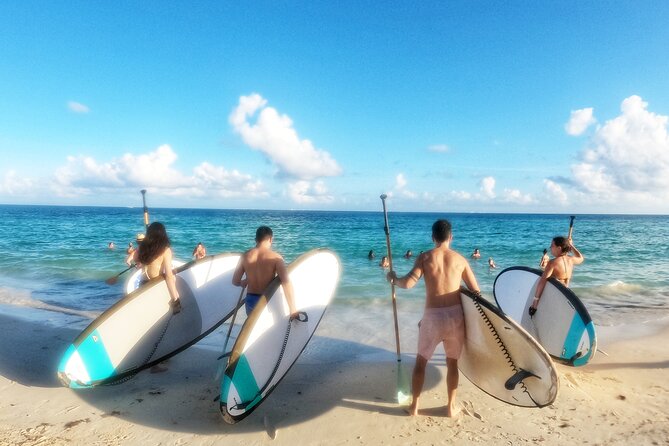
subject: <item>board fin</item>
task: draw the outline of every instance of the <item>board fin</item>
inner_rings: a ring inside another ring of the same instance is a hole
[[[529,371],[525,370],[521,368],[505,382],[505,388],[508,390],[514,390],[517,384],[524,380],[526,377],[532,376],[541,379],[540,377],[533,373]]]

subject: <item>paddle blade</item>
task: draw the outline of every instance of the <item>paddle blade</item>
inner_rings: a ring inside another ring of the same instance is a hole
[[[409,405],[411,402],[411,394],[409,388],[408,380],[406,375],[403,370],[401,363],[402,362],[398,362],[397,367],[397,401],[399,405]]]
[[[119,276],[118,275],[111,277],[107,279],[106,279],[105,283],[109,285],[113,285],[117,283],[118,279]]]

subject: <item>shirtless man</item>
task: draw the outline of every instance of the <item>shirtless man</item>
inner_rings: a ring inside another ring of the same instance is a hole
[[[256,246],[244,253],[241,257],[233,275],[232,284],[236,286],[248,287],[245,304],[246,313],[249,315],[258,302],[262,294],[275,276],[279,277],[288,303],[291,320],[297,318],[297,313],[294,302],[293,288],[288,275],[287,269],[282,256],[272,250],[273,233],[270,227],[260,226],[256,232]]]
[[[582,264],[585,259],[578,249],[572,244],[572,239],[559,236],[553,238],[550,248],[554,258],[548,261],[544,271],[537,285],[533,302],[529,309],[530,316],[532,316],[537,312],[537,307],[548,279],[555,278],[566,286],[568,286],[572,275],[574,265]],[[571,250],[574,255],[572,256],[567,255]]]
[[[424,382],[426,366],[438,344],[443,343],[446,355],[447,371],[448,408],[447,417],[456,416],[455,405],[455,398],[459,380],[459,375],[457,363],[462,351],[465,337],[464,315],[460,300],[460,287],[463,280],[469,289],[476,293],[480,292],[477,281],[466,259],[449,247],[452,239],[451,224],[446,220],[437,220],[432,227],[432,239],[436,248],[419,255],[411,271],[405,277],[398,277],[394,271],[388,273],[387,278],[391,283],[402,288],[412,288],[423,275],[425,281],[426,297],[424,314],[419,326],[418,351],[412,377],[412,403],[408,410],[410,415],[417,415],[419,399]]]

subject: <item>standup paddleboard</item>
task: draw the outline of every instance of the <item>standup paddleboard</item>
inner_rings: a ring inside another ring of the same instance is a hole
[[[513,405],[528,407],[541,407],[551,404],[556,398],[559,385],[556,371],[549,355],[530,334],[485,299],[477,297],[468,290],[461,288],[461,299],[465,318],[466,336],[465,345],[458,363],[459,369],[471,382],[488,394],[500,400]]]
[[[583,303],[571,290],[552,277],[546,284],[534,316],[530,317],[528,310],[532,303],[537,285],[543,271],[521,266],[504,269],[496,278],[493,291],[498,307],[516,321],[536,339],[551,355],[560,361],[573,366],[582,366],[593,358],[596,351],[596,336],[593,322]]]
[[[232,424],[243,419],[256,409],[278,384],[295,362],[310,340],[334,294],[340,275],[339,260],[333,252],[323,249],[317,249],[304,254],[288,266],[289,275],[294,291],[295,304],[298,311],[306,313],[308,321],[289,321],[289,309],[278,277],[273,280],[244,324],[228,359],[228,364],[221,383],[220,409],[225,421]]]
[[[128,279],[125,284],[125,290],[126,294],[129,294],[135,290],[140,287],[142,276],[142,269],[140,268],[135,271]],[[177,260],[173,260],[172,263],[173,270],[175,270],[183,265],[185,263]]]
[[[170,297],[164,278],[160,277],[152,279],[139,289],[125,296],[96,319],[74,340],[65,353],[58,368],[58,376],[63,384],[72,388],[81,388],[114,383],[156,364],[180,352],[206,336],[232,315],[239,300],[240,288],[232,286],[232,275],[240,258],[240,254],[221,254],[188,263],[176,271],[176,283],[181,302],[182,311],[174,316],[169,303]]]

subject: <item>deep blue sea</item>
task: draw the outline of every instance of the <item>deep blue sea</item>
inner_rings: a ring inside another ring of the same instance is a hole
[[[142,208],[31,206],[1,205],[0,210],[0,312],[29,312],[31,317],[57,324],[77,324],[84,326],[123,295],[123,280],[110,287],[104,280],[124,269],[125,246],[144,230]],[[150,209],[150,221],[162,221],[167,228],[177,260],[190,261],[193,247],[201,240],[210,254],[243,251],[253,246],[255,230],[261,223],[274,229],[274,247],[289,262],[310,249],[324,247],[335,250],[342,264],[342,275],[334,303],[343,324],[353,328],[374,321],[376,313],[386,315],[390,305],[389,285],[384,279],[385,271],[377,264],[386,250],[383,215],[380,202],[378,212],[340,212],[174,209]],[[573,240],[586,258],[585,263],[576,267],[571,287],[585,304],[597,325],[617,325],[668,318],[669,312],[669,216],[576,215]],[[483,258],[470,261],[484,294],[492,301],[492,286],[497,273],[507,267],[517,265],[537,266],[543,250],[555,235],[567,235],[569,215],[413,213],[393,212],[389,201],[390,233],[395,271],[404,275],[413,263],[402,256],[410,248],[415,254],[431,248],[431,225],[438,218],[448,218],[453,224],[453,247],[467,257],[477,247]],[[424,291],[422,281],[413,290],[397,290],[401,311],[420,313]],[[491,256],[499,268],[490,271],[487,262]],[[370,249],[377,253],[374,262],[367,259]],[[116,250],[107,249],[110,241],[116,243]]]

